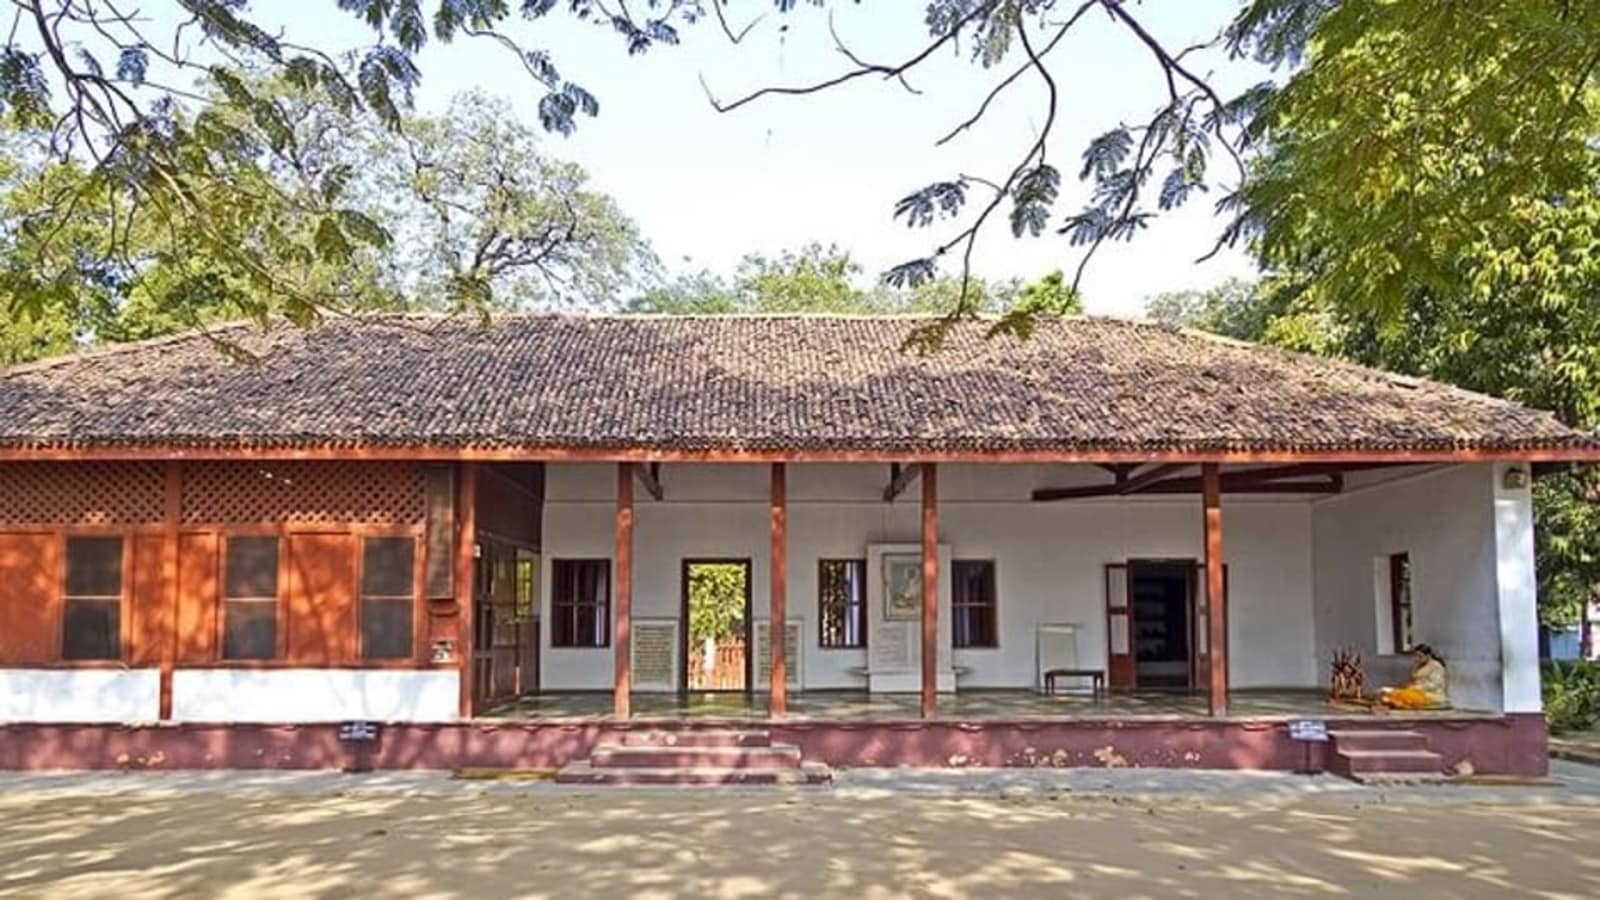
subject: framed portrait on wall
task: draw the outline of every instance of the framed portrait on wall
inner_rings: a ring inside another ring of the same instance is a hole
[[[919,554],[885,554],[883,558],[884,598],[884,620],[889,621],[905,621],[920,620],[922,611],[922,560]]]

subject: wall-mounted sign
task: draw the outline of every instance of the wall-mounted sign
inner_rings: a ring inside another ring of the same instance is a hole
[[[377,723],[364,721],[343,722],[339,728],[339,741],[346,743],[365,743],[377,741],[379,727]]]
[[[1309,720],[1293,720],[1289,722],[1289,735],[1292,740],[1308,742],[1325,742],[1329,740],[1326,720]]]

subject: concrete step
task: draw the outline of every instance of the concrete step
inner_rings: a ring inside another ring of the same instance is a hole
[[[1336,748],[1360,751],[1391,750],[1401,751],[1410,750],[1428,750],[1428,738],[1419,732],[1404,730],[1347,730],[1341,729],[1328,732]]]
[[[801,767],[802,757],[799,747],[793,745],[745,746],[670,746],[601,744],[592,751],[589,761],[594,768],[719,768],[760,769],[764,768],[795,769]]]
[[[831,783],[832,773],[826,766],[815,763],[806,763],[797,768],[746,769],[721,767],[621,768],[596,768],[584,760],[567,765],[556,774],[556,783],[573,785],[731,786],[744,785],[825,785]]]
[[[669,731],[659,730],[626,732],[622,735],[621,744],[628,746],[674,747],[766,747],[772,745],[770,732],[758,730],[716,730],[686,729]]]
[[[1381,774],[1443,774],[1442,759],[1439,754],[1425,750],[1359,750],[1337,749],[1330,767],[1337,773],[1350,776]]]
[[[1450,776],[1441,772],[1437,773],[1419,773],[1369,773],[1350,776],[1351,780],[1363,785],[1375,787],[1399,787],[1404,786],[1446,784],[1452,783],[1454,779]]]

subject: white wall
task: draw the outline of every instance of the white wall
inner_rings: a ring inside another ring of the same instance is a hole
[[[953,465],[940,467],[940,538],[958,558],[988,558],[996,562],[1000,648],[956,651],[953,662],[972,670],[960,681],[963,687],[1026,687],[1035,682],[1035,625],[1070,621],[1082,625],[1079,655],[1084,666],[1105,665],[1104,564],[1133,558],[1202,557],[1202,520],[1198,497],[1032,503],[1032,489],[1104,479],[1090,467],[1011,465]],[[1227,498],[1224,507],[1225,553],[1230,570],[1232,678],[1236,687],[1309,686],[1319,683],[1313,648],[1310,505],[1300,498]],[[675,618],[681,610],[681,559],[696,557],[735,557],[751,559],[755,616],[766,618],[769,589],[767,497],[769,466],[668,464],[662,467],[665,503],[636,491],[634,616]],[[918,541],[920,488],[915,483],[892,505],[880,500],[889,476],[887,465],[791,465],[789,472],[789,615],[805,620],[806,688],[861,687],[865,682],[847,670],[867,664],[865,650],[820,650],[816,627],[817,559],[866,557],[867,544]],[[544,519],[543,621],[549,622],[550,562],[558,558],[613,557],[615,466],[607,464],[553,464],[548,467]],[[551,649],[546,626],[540,683],[546,690],[610,688],[613,670],[611,649]]]
[[[67,723],[140,723],[157,721],[160,709],[160,671],[152,669],[0,669],[0,722]]]
[[[1397,656],[1376,658],[1379,647],[1379,615],[1375,593],[1388,585],[1375,583],[1374,566],[1395,552],[1410,554],[1414,640],[1430,644],[1447,661],[1453,703],[1460,707],[1495,710],[1502,708],[1500,677],[1501,639],[1498,613],[1497,554],[1493,467],[1487,464],[1450,467],[1357,489],[1313,503],[1316,644],[1319,670],[1326,671],[1335,648],[1352,647],[1367,659],[1369,681],[1391,684],[1405,679],[1410,659]],[[1531,528],[1529,524],[1526,564],[1531,573]]]
[[[173,721],[181,722],[244,723],[294,723],[364,721],[387,722],[442,722],[456,719],[459,711],[459,675],[456,670],[344,669],[179,669],[173,673]]]

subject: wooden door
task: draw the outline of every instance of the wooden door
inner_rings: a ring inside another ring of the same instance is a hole
[[[1132,589],[1129,565],[1122,563],[1114,563],[1105,565],[1105,578],[1108,648],[1108,683],[1112,689],[1130,689],[1137,687],[1137,670],[1135,654],[1133,612],[1131,603]]]
[[[1209,604],[1206,592],[1206,578],[1204,562],[1195,564],[1191,572],[1190,585],[1191,621],[1191,667],[1190,682],[1192,689],[1202,689],[1207,685],[1211,659],[1208,623]],[[1226,621],[1228,610],[1228,567],[1224,564],[1223,571],[1224,579],[1223,616]],[[1224,635],[1227,635],[1227,622],[1224,620]],[[1224,652],[1229,648],[1225,642]]]

